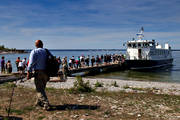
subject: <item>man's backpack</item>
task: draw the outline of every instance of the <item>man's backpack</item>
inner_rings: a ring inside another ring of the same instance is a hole
[[[48,56],[47,61],[47,65],[46,69],[48,73],[49,76],[51,77],[56,76],[59,70],[59,65],[57,59],[56,61],[56,57],[51,54],[48,49],[45,49],[47,53]]]

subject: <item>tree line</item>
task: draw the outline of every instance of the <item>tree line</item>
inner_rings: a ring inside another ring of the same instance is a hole
[[[12,49],[8,48],[7,49],[4,45],[0,45],[0,50],[5,51],[16,51],[16,48],[10,48]]]

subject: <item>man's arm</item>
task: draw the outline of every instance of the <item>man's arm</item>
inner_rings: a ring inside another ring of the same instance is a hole
[[[35,54],[34,50],[32,51],[31,52],[29,58],[29,62],[27,70],[27,79],[30,79],[31,78],[32,68],[34,67],[35,63]]]

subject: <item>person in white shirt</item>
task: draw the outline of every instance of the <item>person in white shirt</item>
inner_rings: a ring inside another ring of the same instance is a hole
[[[19,71],[21,73],[23,73],[23,62],[21,60],[18,65]]]
[[[25,71],[27,64],[26,63],[26,59],[25,57],[22,61],[23,67],[24,72]]]
[[[70,58],[68,62],[69,63],[69,67],[71,70],[72,66],[72,60]]]

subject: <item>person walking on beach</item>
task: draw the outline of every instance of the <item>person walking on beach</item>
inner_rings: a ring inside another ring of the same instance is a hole
[[[43,107],[44,110],[50,110],[50,105],[45,91],[46,85],[49,80],[49,76],[46,69],[47,68],[47,64],[48,54],[46,50],[46,49],[43,48],[43,42],[40,40],[36,40],[35,43],[36,49],[32,50],[29,57],[29,62],[27,74],[27,79],[30,79],[30,76],[33,69],[35,71],[34,76],[35,77],[34,81],[36,88],[37,93],[37,97],[36,106],[40,106]],[[49,53],[51,54],[50,51]]]
[[[2,56],[1,63],[1,73],[5,73],[5,63],[4,56]]]

